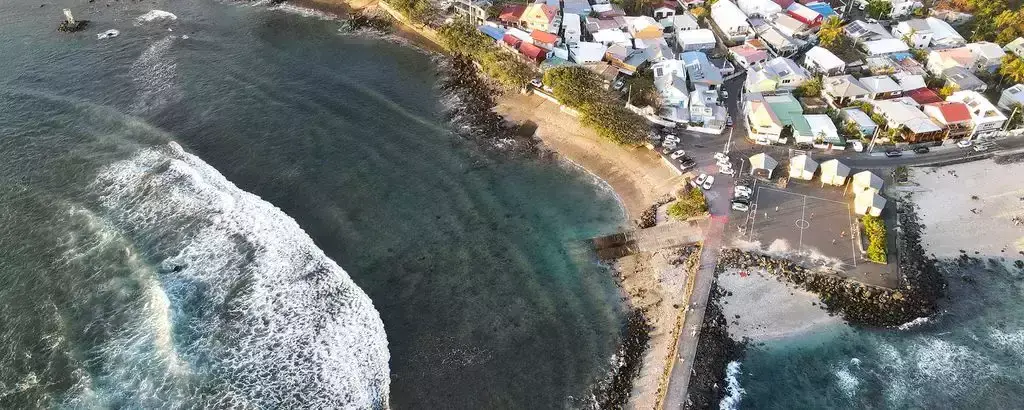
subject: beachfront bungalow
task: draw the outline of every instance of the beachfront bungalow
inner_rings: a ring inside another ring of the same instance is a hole
[[[714,23],[725,36],[727,41],[736,42],[740,42],[753,36],[753,31],[748,21],[746,16],[738,6],[729,0],[719,0],[712,5],[710,15]]]
[[[790,158],[789,175],[790,179],[812,180],[818,168],[818,163],[804,153]]]
[[[763,95],[759,93],[747,93],[744,112],[747,116],[749,127],[749,137],[759,144],[775,144],[784,143],[786,138],[782,135],[787,126],[792,129],[794,134],[810,135],[810,128],[802,114],[802,107],[798,100],[790,94],[770,95]]]
[[[750,174],[755,177],[769,179],[771,179],[773,173],[779,164],[778,161],[765,153],[760,153],[749,157],[749,159],[751,166]]]
[[[853,123],[861,136],[871,136],[876,132],[878,125],[871,119],[871,117],[859,108],[851,107],[840,110],[840,116],[844,123]]]
[[[837,128],[834,123],[828,115],[818,114],[802,115],[808,127],[805,131],[794,126],[794,137],[796,143],[822,144],[843,145],[843,140],[839,137]]]
[[[1017,106],[1024,106],[1024,84],[1017,84],[1002,91],[1001,96],[996,105],[1001,109],[1012,112]]]
[[[835,159],[831,159],[820,164],[821,174],[820,178],[823,184],[827,184],[835,186],[841,186],[845,184],[851,170],[848,166]]]
[[[936,103],[926,104],[922,106],[922,111],[934,121],[943,126],[946,131],[945,138],[950,139],[959,139],[970,135],[973,127],[971,115],[966,105],[958,102],[940,102]]]
[[[1007,118],[1004,114],[981,94],[975,91],[958,91],[947,97],[946,101],[957,102],[963,103],[967,106],[972,118],[972,123],[973,127],[972,136],[985,136],[998,131],[1002,128]]]
[[[914,143],[927,142],[941,140],[944,135],[943,129],[917,107],[902,101],[894,100],[869,101],[874,107],[874,112],[885,118],[889,129],[897,130],[903,141]]]
[[[842,76],[826,77],[823,81],[822,96],[834,107],[838,108],[847,106],[855,100],[860,99],[866,99],[869,93],[866,87],[858,80],[850,75],[840,75]]]
[[[851,183],[852,187],[852,191],[856,194],[867,191],[868,192],[880,192],[883,187],[883,180],[879,177],[870,171],[861,171],[861,172],[854,174]]]
[[[805,52],[804,65],[809,70],[813,72],[825,75],[839,75],[844,73],[846,69],[846,63],[830,51],[822,47],[816,46]]]
[[[854,210],[857,215],[861,215],[880,216],[886,204],[886,200],[874,191],[863,191],[856,194],[854,202]]]

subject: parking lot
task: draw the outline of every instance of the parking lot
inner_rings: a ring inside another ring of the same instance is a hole
[[[840,269],[856,269],[859,252],[855,240],[856,229],[851,205],[845,202],[808,195],[757,183],[754,187],[750,210],[738,229],[742,238],[753,243],[758,243],[766,251],[784,253],[798,256],[811,263],[831,266]]]

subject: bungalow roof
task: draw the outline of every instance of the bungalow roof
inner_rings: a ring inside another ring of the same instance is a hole
[[[925,104],[943,101],[941,97],[936,93],[930,89],[926,88],[920,88],[918,89],[912,90],[905,93],[905,95],[909,97],[915,101],[920,104]]]
[[[535,29],[531,32],[530,36],[535,40],[542,43],[548,43],[552,44],[558,41],[558,36],[554,34],[541,31]]]
[[[872,93],[888,93],[900,91],[903,89],[892,78],[886,75],[879,76],[875,76],[860,78],[860,82],[864,85],[867,90]]]

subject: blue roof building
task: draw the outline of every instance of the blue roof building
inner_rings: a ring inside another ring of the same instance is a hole
[[[823,19],[827,19],[829,17],[837,14],[833,8],[827,3],[821,2],[815,2],[813,3],[805,4],[805,6],[816,12],[821,15],[822,15]]]
[[[505,30],[501,28],[489,25],[482,25],[478,27],[478,30],[497,41],[501,40],[505,34]]]

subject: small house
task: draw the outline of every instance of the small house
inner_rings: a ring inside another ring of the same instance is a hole
[[[713,31],[708,29],[698,29],[694,30],[678,31],[675,33],[676,37],[676,41],[679,48],[682,52],[705,50],[713,49],[716,45],[716,40]]]
[[[846,183],[846,181],[849,176],[851,169],[837,159],[831,159],[820,164],[821,174],[820,178],[823,184],[827,184],[835,186],[841,186]]]
[[[741,45],[732,47],[729,48],[729,53],[732,58],[741,68],[746,69],[757,64],[762,64],[767,62],[769,56],[765,50],[757,48],[752,45],[746,43]]]
[[[797,43],[790,37],[784,34],[774,27],[769,26],[758,33],[758,37],[764,41],[775,56],[792,56],[798,49]]]
[[[787,14],[811,27],[819,27],[823,20],[823,16],[819,13],[808,7],[799,3],[794,3],[787,7]]]
[[[778,161],[765,153],[761,153],[751,156],[749,159],[751,166],[751,175],[757,177],[762,178],[771,179],[773,173],[779,164]]]
[[[869,92],[865,85],[851,75],[842,75],[840,76],[826,77],[823,81],[822,95],[829,101],[831,105],[838,108],[847,106],[854,100],[867,98]]]
[[[559,8],[550,6],[545,3],[538,2],[528,5],[520,18],[522,27],[529,30],[537,30],[545,32],[550,32],[557,31],[558,27],[556,17],[558,16]]]
[[[877,193],[877,191],[863,191],[856,194],[854,202],[854,210],[856,214],[861,215],[880,216],[886,204],[886,200]]]
[[[865,53],[869,56],[884,56],[899,53],[905,53],[909,51],[909,46],[900,39],[891,38],[863,42],[861,45]]]
[[[1005,123],[1007,117],[981,94],[975,91],[956,91],[945,100],[950,101],[963,103],[967,106],[972,118],[973,129],[972,136],[984,136],[999,131]]]
[[[852,189],[855,194],[867,191],[876,193],[881,191],[883,187],[883,180],[879,177],[870,171],[863,171],[853,175],[852,182]]]
[[[1012,111],[1019,106],[1024,106],[1024,84],[1016,84],[1002,91],[1000,99],[998,101],[997,106],[1002,109],[1008,111]]]
[[[737,0],[737,6],[750,18],[759,18],[766,19],[782,12],[782,7],[771,0]]]
[[[928,24],[932,34],[932,38],[930,44],[931,48],[952,48],[964,46],[967,42],[962,35],[948,23],[940,19],[933,17],[928,17],[924,19]]]
[[[900,96],[902,92],[901,86],[889,76],[884,75],[880,76],[875,76],[860,78],[860,81],[868,92],[868,98],[873,100],[894,98]]]
[[[941,140],[944,135],[944,130],[917,107],[900,101],[890,100],[870,101],[874,107],[874,111],[885,118],[889,129],[898,130],[899,134],[904,141],[911,143],[927,142]]]
[[[945,138],[952,139],[959,139],[970,135],[973,127],[972,122],[972,118],[965,104],[957,102],[941,102],[922,105],[922,111],[936,122],[943,126],[946,130]]]
[[[530,35],[533,44],[543,49],[548,50],[553,49],[558,40],[558,36],[554,34],[537,30],[533,30]]]
[[[805,52],[804,65],[808,70],[825,75],[839,75],[844,73],[846,68],[845,62],[830,51],[822,47],[816,46]]]
[[[804,34],[808,29],[808,25],[786,14],[777,14],[771,24],[782,33],[788,36],[795,36],[799,34]]]
[[[1024,37],[1018,37],[1005,45],[1002,49],[1007,53],[1012,54],[1018,57],[1024,58]]]
[[[871,136],[876,132],[878,125],[870,118],[871,117],[859,108],[850,107],[840,110],[840,117],[847,123],[854,123],[861,136]]]
[[[989,42],[977,42],[965,45],[972,53],[975,58],[975,71],[994,72],[1001,66],[1002,61],[1006,54],[1001,47],[997,44]]]
[[[941,77],[945,80],[946,84],[951,86],[957,90],[964,90],[983,91],[987,89],[987,84],[967,69],[963,67],[951,67],[943,70]]]
[[[507,27],[521,27],[521,23],[520,20],[527,6],[520,4],[508,4],[503,6],[498,15],[498,20]]]
[[[673,17],[676,13],[676,3],[667,1],[657,5],[656,6],[653,11],[653,16],[655,20],[660,20]]]
[[[925,19],[912,19],[900,22],[892,27],[892,33],[895,38],[904,39],[914,48],[921,49],[927,48],[931,43],[933,37],[933,33],[929,24]]]
[[[817,162],[804,153],[793,157],[790,159],[789,176],[792,180],[792,178],[804,180],[812,180],[819,166]]]
[[[870,23],[860,20],[856,20],[843,27],[844,33],[849,38],[857,42],[863,42],[886,39],[890,39],[895,38],[882,26],[878,22]]]
[[[710,15],[714,23],[725,36],[727,41],[738,42],[751,37],[753,33],[752,29],[747,20],[747,16],[730,0],[717,0],[711,7]]]

